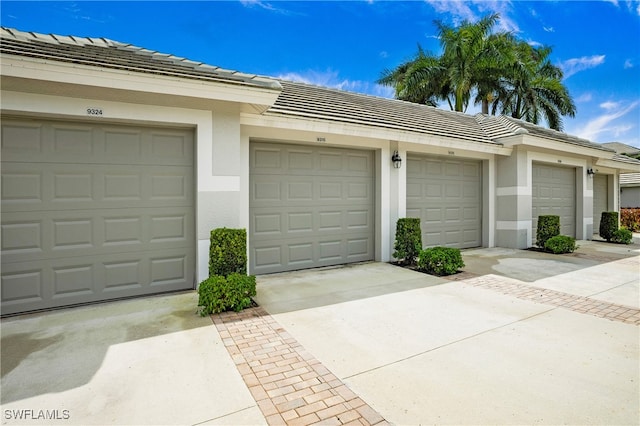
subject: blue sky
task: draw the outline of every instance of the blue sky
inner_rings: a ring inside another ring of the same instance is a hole
[[[234,70],[296,80],[380,96],[392,97],[392,91],[375,83],[382,71],[412,57],[419,42],[425,50],[440,53],[433,20],[454,24],[466,19],[473,20],[495,11],[502,16],[498,29],[507,30],[534,45],[545,44],[553,47],[552,60],[565,71],[565,83],[578,106],[576,118],[564,118],[565,131],[598,142],[617,141],[640,147],[640,0],[582,1],[508,1],[493,0],[471,1],[299,1],[293,2],[266,0],[173,2],[166,1],[116,2],[79,1],[48,2],[26,1],[12,2],[3,0],[1,4],[1,25],[33,32],[108,38]],[[480,108],[471,106],[467,112],[476,113]]]

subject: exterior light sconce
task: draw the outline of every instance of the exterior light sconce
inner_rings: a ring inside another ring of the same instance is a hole
[[[397,169],[401,168],[402,159],[401,158],[397,150],[396,151],[395,150],[391,159],[395,168]]]
[[[587,176],[591,176],[595,175],[595,171],[591,168],[587,168],[586,172]]]

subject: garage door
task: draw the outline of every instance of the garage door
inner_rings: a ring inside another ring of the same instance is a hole
[[[437,246],[445,246],[461,248],[477,247],[482,245],[481,227],[482,193],[481,162],[468,160],[448,159],[433,157],[410,155],[407,159],[407,217],[421,218],[422,241],[424,247]]]
[[[560,216],[561,234],[575,237],[575,197],[575,169],[571,168],[537,163],[533,163],[532,194],[533,239],[534,241],[537,230],[537,218],[541,215],[556,215]]]
[[[78,124],[54,121],[2,119],[2,252],[1,295],[3,315],[19,312],[193,288],[195,263],[193,175],[193,144],[191,131],[108,125]]]
[[[597,174],[593,176],[593,221],[594,225],[593,230],[593,234],[598,234],[599,230],[601,215],[602,212],[608,211],[608,179],[606,175]]]
[[[250,146],[250,269],[253,274],[259,274],[370,260],[374,259],[374,153],[370,151],[253,142]]]

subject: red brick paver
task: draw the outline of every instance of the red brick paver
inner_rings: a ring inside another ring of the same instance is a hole
[[[267,421],[271,425],[309,425],[313,424],[332,425],[384,425],[388,424],[383,417],[369,406],[309,353],[270,316],[262,308],[258,307],[245,310],[239,313],[228,312],[211,317],[228,351]]]
[[[632,307],[606,302],[588,297],[575,295],[554,290],[534,286],[518,281],[496,275],[486,275],[468,279],[460,282],[473,286],[489,289],[521,299],[554,306],[615,321],[631,324],[640,325],[640,310]]]

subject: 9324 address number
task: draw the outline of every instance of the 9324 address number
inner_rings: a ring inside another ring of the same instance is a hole
[[[103,116],[103,109],[101,108],[87,108],[86,111],[87,115],[94,116]]]

